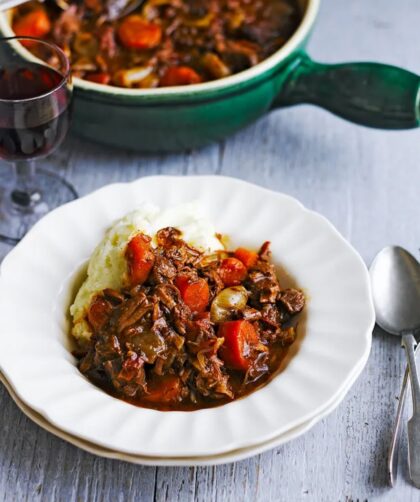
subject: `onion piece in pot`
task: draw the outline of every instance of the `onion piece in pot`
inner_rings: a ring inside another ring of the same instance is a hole
[[[235,286],[233,287],[225,288],[215,297],[212,303],[210,313],[212,322],[217,323],[224,322],[233,319],[237,312],[245,308],[248,298],[248,291],[242,286]]]

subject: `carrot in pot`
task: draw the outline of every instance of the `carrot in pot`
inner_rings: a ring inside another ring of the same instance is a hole
[[[85,79],[89,81],[97,83],[106,85],[110,82],[111,78],[109,74],[104,72],[100,72],[96,73],[91,73],[87,75],[86,75]]]
[[[148,22],[139,15],[132,15],[125,18],[121,23],[118,29],[118,36],[121,42],[125,47],[133,49],[149,49],[155,47],[160,43],[162,36],[162,30],[159,24]]]
[[[251,346],[258,344],[259,338],[254,326],[249,322],[245,320],[238,320],[234,321],[227,321],[221,324],[218,331],[218,337],[223,337],[224,341],[222,346],[219,351],[219,355],[228,367],[242,371],[247,371],[251,365],[252,361],[250,350]]]
[[[245,265],[239,259],[231,257],[223,259],[218,269],[219,274],[225,286],[232,286],[239,285],[245,279],[247,272]]]
[[[24,15],[18,19],[13,24],[13,30],[17,36],[28,36],[38,38],[42,38],[50,32],[51,28],[51,23],[49,18],[45,10],[41,8],[38,8]]]
[[[175,280],[175,284],[178,289],[185,304],[194,312],[203,312],[209,304],[210,294],[208,283],[204,278],[192,279],[185,275],[180,275]]]
[[[127,246],[125,254],[128,265],[128,272],[130,283],[132,286],[144,283],[147,279],[154,264],[155,256],[151,247],[151,237],[141,233],[131,239]]]
[[[180,378],[176,376],[172,375],[166,375],[161,377],[157,377],[149,383],[147,387],[149,393],[144,397],[148,401],[156,403],[169,403],[174,402],[179,400],[181,396],[181,390],[182,390]]]
[[[177,67],[171,67],[167,69],[160,81],[160,86],[165,87],[195,84],[203,82],[201,78],[196,71],[187,66],[179,66]]]
[[[245,248],[238,248],[235,252],[234,254],[236,258],[240,260],[245,266],[247,268],[251,268],[255,265],[258,260],[258,254]]]

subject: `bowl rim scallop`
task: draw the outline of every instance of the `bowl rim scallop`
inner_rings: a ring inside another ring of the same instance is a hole
[[[37,425],[55,436],[89,453],[105,458],[130,462],[138,465],[155,466],[190,466],[215,466],[240,461],[265,452],[289,442],[308,432],[311,428],[337,408],[344,398],[352,384],[350,383],[337,400],[328,407],[319,415],[309,421],[287,431],[283,434],[275,437],[270,440],[251,447],[233,450],[220,455],[192,457],[153,457],[130,454],[104,448],[93,443],[87,442],[78,437],[70,435],[51,424],[42,416],[30,408],[18,398],[9,382],[0,372],[0,382],[4,385],[10,396],[20,410]],[[364,367],[365,361],[361,361],[361,366]]]
[[[63,431],[106,448],[137,455],[164,457],[186,457],[215,455],[265,442],[322,414],[358,377],[369,355],[375,318],[367,268],[359,255],[326,218],[306,208],[294,198],[238,179],[219,176],[150,176],[128,183],[112,184],[58,208],[40,220],[5,258],[0,268],[0,317],[3,323],[1,333],[0,369],[20,399],[52,424]],[[287,368],[267,385],[247,397],[219,407],[192,412],[162,412],[136,407],[114,398],[99,390],[80,374],[66,345],[64,300],[70,279],[86,260],[110,223],[144,201],[150,201],[167,207],[193,198],[199,200],[218,231],[226,233],[236,240],[235,244],[256,245],[263,240],[272,240],[274,260],[281,263],[309,295],[306,332],[298,352],[291,360]],[[16,315],[18,307],[25,315]]]

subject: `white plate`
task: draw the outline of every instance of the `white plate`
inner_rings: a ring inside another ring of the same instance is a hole
[[[255,446],[272,439],[319,416],[334,403],[359,374],[370,350],[374,316],[367,270],[360,257],[325,218],[305,208],[293,198],[234,179],[222,177],[162,177],[142,178],[134,183],[107,186],[88,196],[56,209],[41,220],[3,261],[0,277],[0,318],[3,322],[0,337],[0,368],[22,401],[62,431],[109,449],[136,455],[159,457],[189,457],[217,455],[234,450]],[[231,237],[232,245],[258,246],[266,239],[271,240],[274,260],[282,265],[306,291],[309,298],[304,338],[293,349],[299,351],[290,361],[286,369],[264,388],[245,398],[220,407],[192,412],[163,412],[135,407],[114,398],[99,390],[80,374],[68,349],[68,323],[66,312],[69,302],[69,285],[107,228],[113,221],[147,200],[166,207],[197,198],[218,230]]]
[[[267,451],[282,445],[302,435],[308,431],[319,421],[334,410],[344,398],[352,383],[347,386],[337,400],[322,413],[313,419],[276,437],[271,440],[252,447],[235,450],[220,455],[208,456],[175,458],[177,457],[152,457],[148,456],[132,455],[104,448],[93,443],[87,442],[75,436],[70,435],[53,426],[44,417],[27,406],[19,399],[9,383],[0,371],[0,380],[4,385],[11,397],[22,412],[35,423],[44,429],[58,437],[90,453],[106,458],[120,460],[140,465],[155,466],[208,466],[219,465],[239,461]],[[366,361],[362,361],[361,365],[362,369]]]

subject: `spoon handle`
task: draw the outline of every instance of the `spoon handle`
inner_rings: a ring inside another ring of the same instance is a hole
[[[388,453],[388,479],[391,486],[394,486],[395,479],[397,474],[398,466],[398,450],[401,433],[401,423],[405,402],[409,371],[408,366],[406,366],[399,398],[396,419],[395,419],[392,437]],[[420,350],[420,344],[418,344],[415,351],[416,357]]]
[[[420,385],[416,365],[414,349],[416,342],[414,336],[411,334],[405,334],[402,339],[402,343],[405,348],[406,352],[411,385],[413,404],[413,414],[408,423],[408,438],[409,460],[409,469],[410,477],[414,485],[418,488],[420,488]]]

